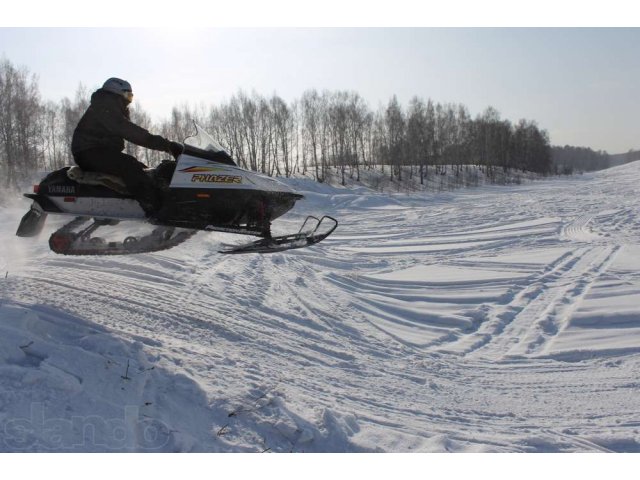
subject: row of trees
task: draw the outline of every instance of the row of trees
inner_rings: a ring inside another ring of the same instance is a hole
[[[554,166],[556,173],[567,174],[571,174],[575,172],[592,171],[604,169],[610,167],[610,157],[605,151],[595,151],[589,148],[581,147],[566,146],[562,147],[552,147],[552,155]]]
[[[495,109],[489,108],[473,120],[464,105],[435,103],[415,96],[405,110],[395,96],[376,111],[372,111],[365,100],[356,92],[307,90],[298,101],[288,104],[276,95],[266,98],[254,92],[250,95],[240,91],[224,104],[197,111],[185,106],[173,109],[171,121],[162,125],[162,132],[177,139],[189,130],[189,123],[193,118],[222,140],[241,166],[272,175],[290,175],[297,171],[306,174],[311,172],[318,181],[324,181],[329,173],[338,170],[343,184],[347,176],[359,180],[361,169],[383,168],[391,178],[403,179],[403,175],[418,175],[422,184],[425,180],[430,165],[440,174],[451,166],[458,173],[464,164],[484,166],[490,174],[493,169],[518,169],[544,173],[551,172],[551,152],[548,135],[535,122],[522,120],[515,124],[501,118]]]
[[[521,120],[516,123],[501,119],[499,113],[490,107],[473,119],[465,106],[460,104],[443,104],[414,97],[405,109],[395,96],[386,104],[373,111],[359,94],[354,92],[308,90],[298,99],[289,104],[276,94],[269,97],[241,91],[220,105],[194,107],[185,105],[173,108],[170,118],[156,124],[140,106],[133,103],[132,120],[143,127],[172,139],[180,140],[193,133],[194,120],[219,139],[241,166],[270,175],[312,174],[320,182],[337,173],[344,184],[347,177],[359,180],[362,169],[380,168],[392,179],[417,176],[423,184],[429,171],[443,174],[450,167],[458,174],[464,165],[479,165],[489,174],[498,170],[521,169],[545,174],[552,171],[551,149],[548,134],[533,121]],[[73,99],[65,99],[58,103],[41,100],[36,78],[23,68],[16,68],[8,60],[0,62],[0,177],[5,187],[12,187],[36,170],[51,170],[72,163],[69,147],[73,130],[88,105],[91,92],[81,86]],[[127,144],[127,151],[151,166],[167,155]]]

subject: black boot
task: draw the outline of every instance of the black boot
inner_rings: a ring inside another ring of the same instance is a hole
[[[147,218],[154,217],[161,208],[162,206],[162,194],[156,189],[152,187],[147,188],[143,188],[142,191],[139,191],[139,195],[136,198],[144,211]]]

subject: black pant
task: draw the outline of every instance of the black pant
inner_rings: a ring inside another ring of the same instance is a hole
[[[120,152],[102,149],[90,149],[74,154],[74,158],[77,165],[84,170],[88,171],[105,173],[121,177],[128,190],[139,202],[147,214],[158,210],[161,205],[161,195],[151,179],[143,170],[147,167],[131,155]]]

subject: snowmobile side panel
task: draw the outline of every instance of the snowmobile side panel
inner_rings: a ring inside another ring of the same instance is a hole
[[[290,187],[274,178],[255,172],[243,169],[234,165],[223,164],[210,162],[184,153],[178,159],[176,168],[170,183],[170,188],[193,188],[211,190],[252,190],[264,192],[270,192],[295,193]]]
[[[286,192],[264,192],[253,190],[242,190],[238,189],[230,190],[213,190],[194,188],[173,188],[165,194],[163,206],[158,214],[159,223],[168,224],[185,228],[193,228],[205,230],[212,230],[216,227],[226,227],[233,228],[243,225],[251,225],[260,231],[264,230],[272,221],[292,209],[296,201],[301,197],[297,194]]]
[[[89,211],[91,216],[99,218],[115,218],[120,219],[145,220],[145,212],[137,201],[129,198],[99,197],[65,197],[57,196],[50,198],[51,203],[62,213],[70,215],[86,216]]]

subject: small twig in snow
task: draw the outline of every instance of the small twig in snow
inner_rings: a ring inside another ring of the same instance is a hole
[[[130,380],[129,376],[128,378],[129,365],[129,361],[128,359],[126,368],[125,375],[120,377],[125,380]]]

